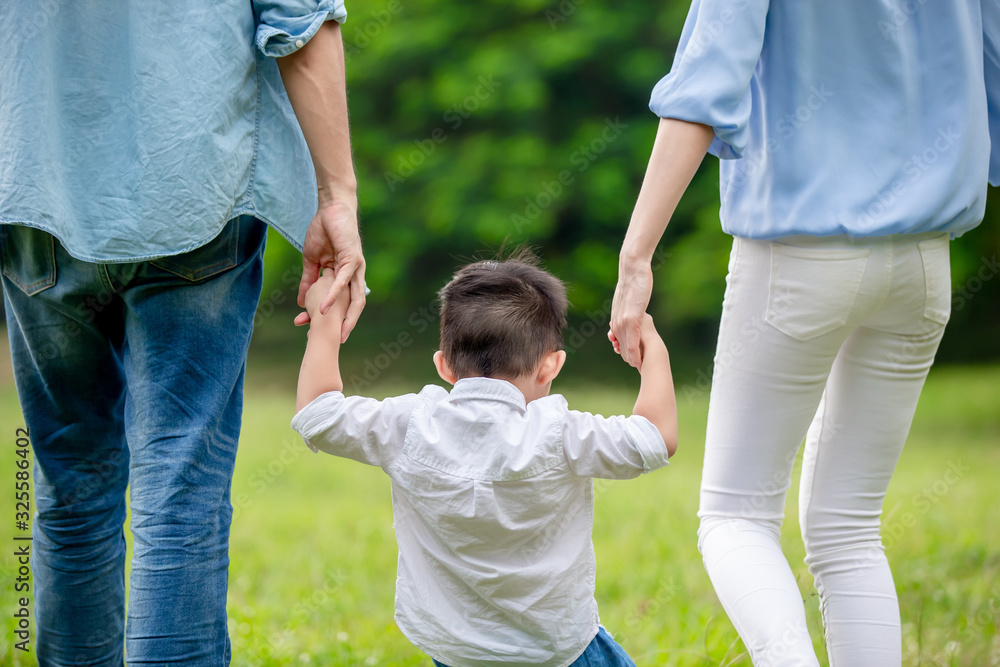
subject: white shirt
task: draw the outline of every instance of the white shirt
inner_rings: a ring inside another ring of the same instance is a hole
[[[433,384],[414,394],[378,400],[329,392],[317,398],[296,415],[291,423],[310,448],[382,467],[391,479],[395,527],[399,549],[395,620],[408,639],[435,659],[451,667],[482,667],[517,664],[564,667],[581,655],[598,631],[599,619],[594,593],[596,563],[591,537],[593,521],[593,478],[632,478],[667,464],[668,453],[659,431],[644,417],[603,416],[569,410],[564,397],[555,394],[526,403],[523,394],[507,381],[485,378],[460,379],[450,393]]]

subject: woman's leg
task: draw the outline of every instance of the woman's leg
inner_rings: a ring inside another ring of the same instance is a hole
[[[943,332],[949,297],[947,239],[922,243],[897,243],[893,255],[893,288],[884,306],[846,341],[832,369],[822,404],[807,438],[800,491],[800,515],[808,562],[820,596],[831,666],[836,667],[901,664],[900,616],[894,584],[880,538],[880,517],[885,493],[907,436],[916,404]]]
[[[713,377],[701,495],[699,544],[707,570],[722,603],[757,665],[818,665],[806,625],[802,595],[778,542],[784,505],[795,455],[815,414],[837,351],[857,321],[879,299],[882,276],[878,262],[870,262],[872,249],[846,243],[803,247],[739,239],[734,242]]]

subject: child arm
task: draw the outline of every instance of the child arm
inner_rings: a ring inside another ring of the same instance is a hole
[[[678,431],[676,401],[668,351],[663,341],[656,330],[650,314],[644,314],[640,330],[641,377],[639,394],[633,408],[633,414],[645,417],[659,430],[670,456],[675,453],[678,442]]]
[[[339,349],[341,341],[342,326],[350,303],[350,290],[341,290],[338,297],[325,315],[320,312],[321,302],[328,292],[334,280],[333,271],[328,271],[309,288],[305,299],[309,320],[308,340],[300,369],[297,388],[296,413],[321,395],[331,391],[343,391],[343,384],[339,367]]]

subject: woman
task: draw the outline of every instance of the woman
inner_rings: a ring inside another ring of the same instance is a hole
[[[623,245],[609,337],[627,362],[639,366],[638,330],[652,290],[651,257],[678,201],[706,151],[720,157],[721,222],[734,237],[713,376],[701,494],[699,544],[712,583],[756,665],[819,665],[806,626],[802,597],[778,540],[795,452],[806,437],[800,496],[800,515],[809,568],[819,593],[831,666],[900,665],[901,645],[898,600],[879,536],[881,505],[950,311],[949,240],[976,226],[984,215],[987,181],[1000,182],[1000,150],[990,154],[990,130],[1000,143],[1000,4],[992,0],[809,3],[793,0],[693,0],[671,71],[654,89],[650,108],[662,118],[646,175]]]

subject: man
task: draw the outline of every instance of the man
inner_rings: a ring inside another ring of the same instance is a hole
[[[299,302],[324,266],[337,272],[325,306],[343,289],[351,289],[351,305],[342,334],[349,335],[364,305],[364,265],[356,219],[356,184],[350,154],[340,21],[347,17],[342,0],[281,0],[156,3],[118,0],[108,3],[3,3],[0,18],[8,33],[0,43],[0,255],[8,331],[19,398],[34,449],[36,515],[33,538],[37,654],[41,665],[122,665],[124,643],[130,664],[228,665],[230,654],[226,620],[230,487],[240,427],[244,364],[261,283],[265,222],[304,249]],[[127,627],[125,619],[125,489],[129,484],[134,542]]]

